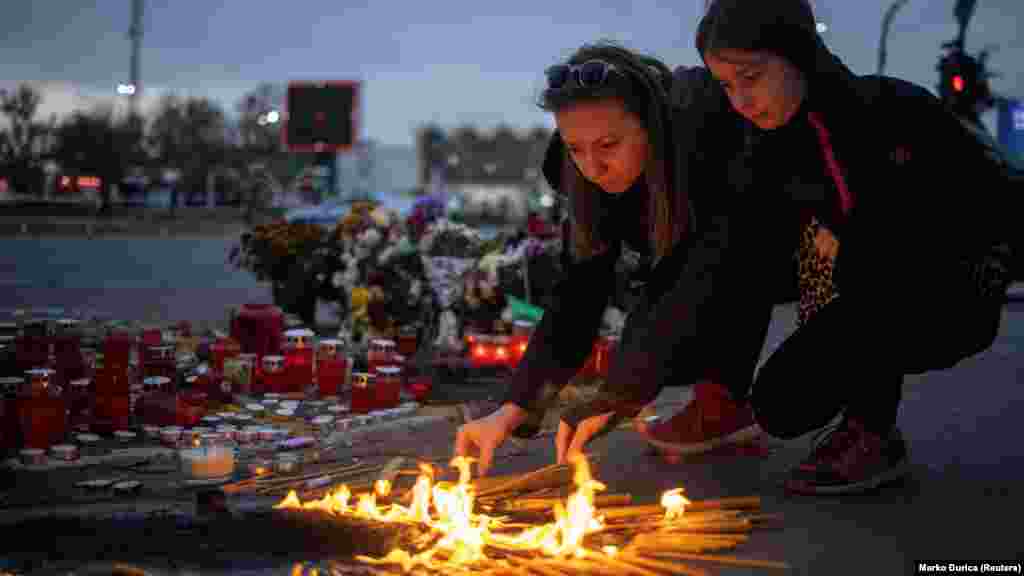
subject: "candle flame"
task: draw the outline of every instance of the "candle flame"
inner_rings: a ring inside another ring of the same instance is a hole
[[[678,488],[664,492],[662,496],[661,501],[661,505],[666,508],[665,520],[674,520],[680,518],[683,514],[686,505],[690,504],[690,501],[684,497],[682,488]]]
[[[474,512],[475,490],[471,482],[470,469],[473,459],[462,457],[451,459],[450,466],[458,470],[459,476],[456,482],[440,481],[435,483],[433,467],[425,463],[419,463],[420,472],[411,491],[411,502],[408,508],[396,503],[381,505],[377,503],[377,495],[386,495],[381,490],[382,482],[378,481],[371,492],[358,494],[354,509],[348,503],[353,494],[345,484],[319,500],[301,502],[293,490],[275,508],[319,510],[334,514],[347,514],[383,522],[401,522],[425,525],[440,537],[432,545],[418,554],[395,548],[382,558],[358,557],[361,561],[373,564],[400,565],[406,572],[420,565],[435,570],[475,564],[488,558],[484,550],[490,545],[497,548],[539,552],[550,556],[583,558],[588,553],[583,543],[584,536],[604,528],[604,518],[597,515],[593,502],[595,493],[605,489],[605,485],[593,479],[590,467],[584,456],[576,455],[569,460],[574,467],[575,490],[565,503],[555,502],[553,522],[529,528],[518,533],[491,532],[492,527],[501,526],[501,519]],[[602,551],[610,557],[619,553],[615,546],[605,546]]]

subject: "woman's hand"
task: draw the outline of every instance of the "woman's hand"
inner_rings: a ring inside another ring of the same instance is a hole
[[[515,404],[509,403],[487,416],[467,422],[458,429],[455,442],[455,456],[477,457],[477,469],[480,476],[486,475],[492,464],[494,451],[504,442],[511,432],[527,419],[527,412]]]
[[[556,435],[556,447],[557,463],[562,464],[569,462],[573,456],[581,455],[586,444],[607,426],[615,412],[609,412],[583,419],[574,430],[564,419],[560,421],[559,428]]]
[[[822,261],[834,262],[838,254],[839,246],[839,241],[832,232],[823,226],[820,226],[818,230],[814,241],[817,252]]]

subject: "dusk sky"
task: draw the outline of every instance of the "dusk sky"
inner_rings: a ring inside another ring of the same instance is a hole
[[[288,80],[351,79],[364,81],[362,136],[384,144],[411,145],[416,126],[433,120],[448,128],[467,122],[489,127],[501,122],[517,127],[552,124],[550,119],[533,105],[546,67],[564,58],[582,43],[606,38],[660,57],[671,66],[698,64],[693,38],[703,0],[655,0],[586,2],[579,0],[453,1],[427,2],[294,0],[286,3],[257,0],[147,0],[142,49],[142,83],[147,102],[163,91],[214,98],[230,113],[241,94],[263,81],[285,84]],[[87,102],[111,98],[118,83],[128,81],[130,0],[12,0],[5,3],[0,26],[0,88],[27,81],[40,84],[44,91],[43,113],[64,113]],[[934,89],[940,44],[955,37],[954,0],[911,0],[898,14],[891,29],[887,73]],[[1024,38],[1017,33],[1024,18],[1024,0],[981,0],[968,34],[968,48],[973,51],[992,43],[999,46],[989,62],[1003,76],[992,82],[996,92],[1024,98]],[[826,0],[818,3],[819,18],[829,26],[826,41],[858,74],[875,72],[882,17],[891,0]]]

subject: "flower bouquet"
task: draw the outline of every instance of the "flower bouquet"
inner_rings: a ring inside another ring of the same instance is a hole
[[[437,299],[442,312],[435,345],[443,350],[460,351],[463,345],[459,336],[458,319],[452,307],[462,298],[462,277],[474,267],[478,258],[482,255],[483,243],[478,231],[468,226],[443,219],[439,219],[429,226],[418,244],[426,278]]]
[[[300,316],[305,323],[315,322],[316,301],[321,291],[317,281],[317,273],[322,255],[328,242],[327,231],[317,224],[295,223],[280,220],[264,225],[260,225],[242,234],[239,244],[232,249],[229,259],[238,267],[252,272],[258,280],[270,282],[275,302],[287,311]]]

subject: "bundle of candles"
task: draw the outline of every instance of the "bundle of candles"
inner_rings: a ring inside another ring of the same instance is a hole
[[[323,497],[304,501],[292,490],[274,510],[307,517],[312,515],[363,522],[374,527],[415,527],[419,537],[400,539],[401,543],[382,554],[357,556],[357,560],[383,570],[428,573],[459,572],[553,576],[577,574],[632,574],[642,576],[662,574],[707,574],[706,566],[724,565],[766,569],[789,569],[787,563],[720,554],[744,545],[754,530],[772,525],[779,517],[762,513],[758,496],[690,502],[681,488],[664,492],[659,504],[633,505],[629,494],[597,494],[607,487],[591,477],[589,463],[580,456],[569,466],[550,466],[522,476],[470,479],[470,460],[458,457],[450,463],[460,471],[455,481],[435,480],[436,469],[421,462],[419,470],[352,487],[343,485],[322,491]],[[401,489],[396,479],[416,477],[411,488]],[[570,494],[562,497],[571,484]]]

